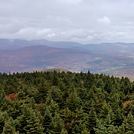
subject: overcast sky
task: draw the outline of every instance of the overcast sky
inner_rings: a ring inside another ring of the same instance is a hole
[[[53,40],[60,41],[58,40],[67,41],[73,41],[83,43],[89,43],[112,42],[134,42],[134,0],[0,0],[0,38],[21,39],[29,39],[27,40],[36,39],[44,39]]]

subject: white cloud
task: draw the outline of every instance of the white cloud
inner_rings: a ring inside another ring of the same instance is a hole
[[[56,34],[55,33],[51,33],[46,36],[51,39],[52,38],[56,36]]]
[[[71,0],[22,0],[0,0],[0,38],[10,38],[33,39],[39,39],[62,40],[67,40],[76,41],[84,43],[97,42],[115,41],[119,40],[128,41],[134,41],[133,37],[134,33],[134,24],[133,26],[134,20],[133,13],[134,5],[134,1],[130,0]]]
[[[111,23],[111,21],[109,17],[105,16],[102,17],[97,19],[99,23],[106,24],[107,25]]]

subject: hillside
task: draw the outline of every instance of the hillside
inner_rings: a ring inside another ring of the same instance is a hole
[[[86,72],[89,70],[94,73],[104,73],[108,75],[121,76],[126,76],[133,80],[134,78],[134,69],[133,71],[134,63],[134,44],[132,43],[112,43],[92,44],[82,45],[82,44],[70,42],[54,42],[43,40],[34,40],[30,41],[22,40],[0,40],[0,71],[3,72],[17,72],[32,71],[48,69],[55,68],[62,68],[76,72],[80,72],[81,71]]]

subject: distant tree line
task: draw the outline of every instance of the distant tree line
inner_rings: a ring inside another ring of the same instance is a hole
[[[130,82],[129,78],[117,78],[103,75],[103,74],[81,73],[64,72],[60,73],[55,71],[53,72],[42,72],[24,73],[4,74],[0,73],[0,133],[3,134],[134,134],[134,82]]]

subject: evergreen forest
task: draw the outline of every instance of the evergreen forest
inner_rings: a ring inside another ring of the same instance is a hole
[[[128,78],[122,77],[123,78],[118,78],[111,76],[107,76],[103,74],[93,74],[89,72],[87,73],[58,72],[54,71],[55,72],[34,72],[30,73],[26,72],[22,73],[14,73],[12,74],[0,73],[0,134],[134,134],[134,102],[133,104],[134,96],[134,82],[131,82]]]

